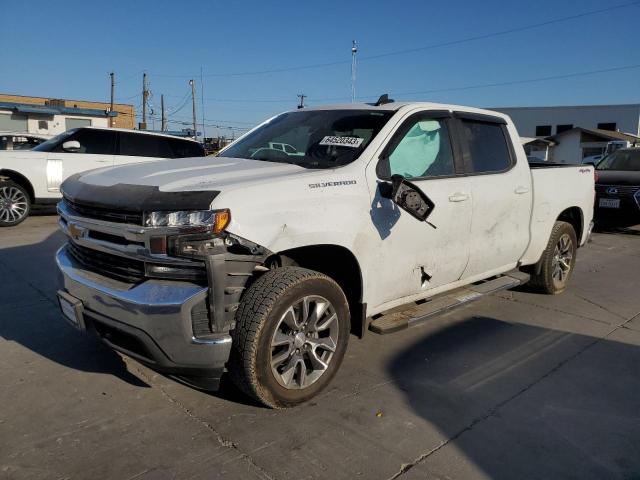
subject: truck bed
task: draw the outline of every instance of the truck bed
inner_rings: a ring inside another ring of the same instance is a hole
[[[564,164],[542,162],[530,164],[533,196],[533,205],[531,215],[531,241],[522,259],[524,265],[537,262],[545,248],[555,221],[566,209],[572,209],[581,215],[582,230],[578,235],[578,242],[581,246],[586,240],[589,225],[592,221],[595,192],[594,181],[594,169],[592,165]]]

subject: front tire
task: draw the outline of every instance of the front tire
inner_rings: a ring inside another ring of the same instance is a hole
[[[0,182],[0,227],[9,227],[17,225],[26,219],[30,212],[31,204],[30,197],[26,189],[22,186],[10,180],[4,180]]]
[[[321,273],[297,267],[285,267],[272,270],[264,274],[247,291],[236,314],[236,327],[232,333],[233,339],[229,370],[234,383],[249,396],[272,408],[282,408],[294,406],[310,399],[327,386],[337,371],[342,361],[347,347],[350,328],[350,314],[346,297],[335,281]]]
[[[552,230],[548,244],[540,261],[541,265],[540,273],[531,275],[530,286],[541,293],[550,294],[558,294],[564,291],[573,272],[576,260],[577,240],[576,233],[572,225],[566,222],[556,221]]]

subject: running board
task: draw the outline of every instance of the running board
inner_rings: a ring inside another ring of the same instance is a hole
[[[528,282],[531,275],[518,270],[514,270],[499,277],[469,285],[434,297],[423,303],[405,306],[393,309],[372,320],[368,328],[377,334],[386,334],[391,333],[421,324],[431,318],[479,299],[485,296],[502,290],[509,289]]]

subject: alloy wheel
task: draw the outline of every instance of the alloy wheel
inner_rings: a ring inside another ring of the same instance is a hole
[[[552,276],[554,283],[560,286],[565,283],[569,275],[572,266],[573,254],[573,243],[571,237],[565,232],[559,239],[555,247],[552,262]]]
[[[28,200],[24,192],[13,186],[0,187],[0,222],[12,223],[20,221],[28,213]]]
[[[334,307],[326,298],[319,296],[305,296],[289,307],[281,317],[276,328],[271,341],[271,370],[278,383],[286,389],[303,389],[309,386],[319,379],[327,370],[338,344],[339,320]]]

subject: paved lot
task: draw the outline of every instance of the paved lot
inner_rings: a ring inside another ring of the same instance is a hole
[[[577,269],[569,292],[553,298],[524,292],[504,292],[433,321],[429,325],[385,337],[372,334],[362,341],[352,338],[345,362],[330,388],[312,403],[287,411],[268,410],[247,402],[228,384],[217,396],[187,388],[111,351],[92,338],[77,333],[59,318],[55,301],[55,273],[52,255],[62,241],[53,216],[32,217],[19,227],[0,232],[0,478],[47,478],[178,479],[193,478],[330,479],[513,478],[640,478],[640,232],[595,235],[593,243],[580,251]]]

